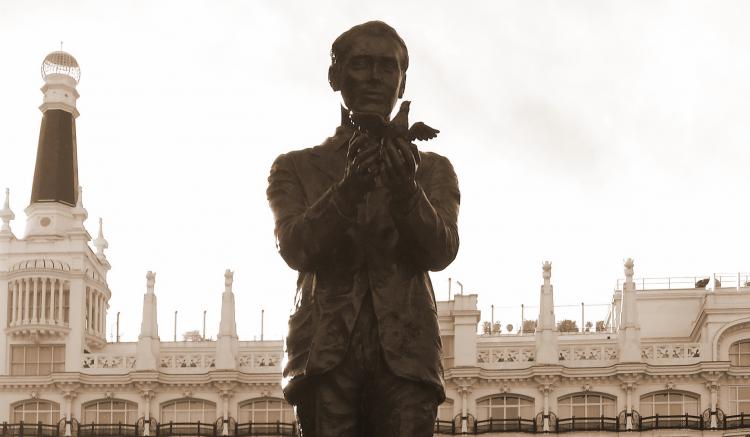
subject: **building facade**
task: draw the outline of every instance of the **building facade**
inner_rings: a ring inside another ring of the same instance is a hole
[[[157,325],[156,274],[146,273],[142,324],[137,342],[107,342],[105,322],[109,298],[107,248],[100,221],[97,238],[93,239],[84,225],[87,215],[78,184],[75,125],[79,68],[75,59],[65,52],[53,52],[43,61],[42,118],[31,202],[26,211],[26,234],[17,238],[11,226],[15,216],[9,205],[8,191],[0,215],[0,316],[0,435],[7,436],[284,435],[295,435],[294,414],[281,393],[282,342],[278,341],[240,341],[236,330],[232,272],[226,271],[219,334],[216,341],[161,342]],[[438,434],[513,434],[577,432],[608,434],[620,432],[678,435],[747,433],[750,423],[743,415],[750,412],[750,284],[748,274],[684,279],[647,280],[634,278],[634,263],[629,259],[612,297],[610,314],[596,329],[571,332],[556,321],[550,263],[543,264],[538,317],[511,334],[492,331],[477,335],[480,318],[476,295],[460,295],[437,303],[443,346],[447,401],[441,406],[435,427]]]

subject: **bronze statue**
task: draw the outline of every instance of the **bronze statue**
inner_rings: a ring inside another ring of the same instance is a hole
[[[431,436],[438,404],[445,399],[440,361],[441,345],[434,294],[428,272],[445,269],[455,258],[459,244],[457,221],[460,197],[456,176],[448,159],[437,154],[421,152],[409,140],[434,138],[438,131],[418,123],[408,129],[408,102],[391,122],[386,121],[404,90],[408,60],[407,48],[395,30],[383,22],[372,21],[354,27],[338,37],[332,46],[328,79],[333,90],[342,93],[342,118],[334,136],[318,146],[281,155],[272,164],[267,195],[275,217],[275,232],[280,253],[288,265],[299,272],[295,310],[289,321],[285,377],[292,378],[283,390],[288,401],[295,405],[303,437],[401,436],[406,437]]]

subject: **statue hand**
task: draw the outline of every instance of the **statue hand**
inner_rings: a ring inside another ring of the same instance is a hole
[[[420,160],[419,152],[416,146],[400,136],[392,139],[388,139],[384,145],[384,172],[385,176],[384,183],[391,191],[395,201],[407,199],[417,191],[416,174]]]
[[[370,190],[374,184],[374,179],[378,172],[379,150],[380,146],[376,140],[364,133],[355,132],[349,143],[347,154],[347,162],[342,180],[338,184],[338,189],[342,197],[351,205],[356,204],[366,192]]]

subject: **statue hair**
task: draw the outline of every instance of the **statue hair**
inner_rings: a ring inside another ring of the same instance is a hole
[[[340,35],[333,43],[330,51],[331,63],[331,69],[340,62],[345,59],[349,52],[353,41],[356,37],[363,34],[380,36],[385,35],[391,38],[398,43],[402,50],[401,55],[401,69],[404,74],[408,68],[409,61],[408,50],[403,40],[393,27],[381,21],[375,21],[370,21],[354,26]]]

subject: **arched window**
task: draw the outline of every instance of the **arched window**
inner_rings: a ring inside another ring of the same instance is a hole
[[[750,340],[742,340],[732,344],[729,349],[729,354],[730,362],[732,366],[750,366]]]
[[[293,407],[284,400],[275,398],[257,398],[241,403],[239,407],[238,423],[274,423],[278,421],[282,423],[292,423],[296,422]]]
[[[161,405],[161,417],[162,423],[175,422],[175,423],[190,422],[213,422],[216,418],[216,404],[210,401],[199,399],[188,398],[168,402]]]
[[[113,399],[105,399],[90,402],[84,405],[83,412],[82,423],[87,424],[91,423],[104,424],[132,424],[136,422],[138,418],[138,405],[132,401]]]
[[[565,396],[558,399],[558,415],[561,419],[574,417],[578,418],[591,417],[589,418],[610,417],[616,417],[616,402],[614,397],[604,394],[578,393]]]
[[[25,423],[36,423],[41,422],[45,424],[57,424],[60,419],[60,406],[56,402],[41,400],[24,401],[13,406],[12,422],[18,423],[22,421]]]
[[[477,420],[500,419],[512,419],[523,418],[530,419],[534,417],[534,403],[533,399],[516,395],[501,395],[486,398],[477,402]]]
[[[645,395],[640,397],[640,407],[639,411],[642,417],[653,416],[657,415],[661,416],[678,415],[698,415],[699,405],[699,396],[690,393],[671,391],[658,392]]]

